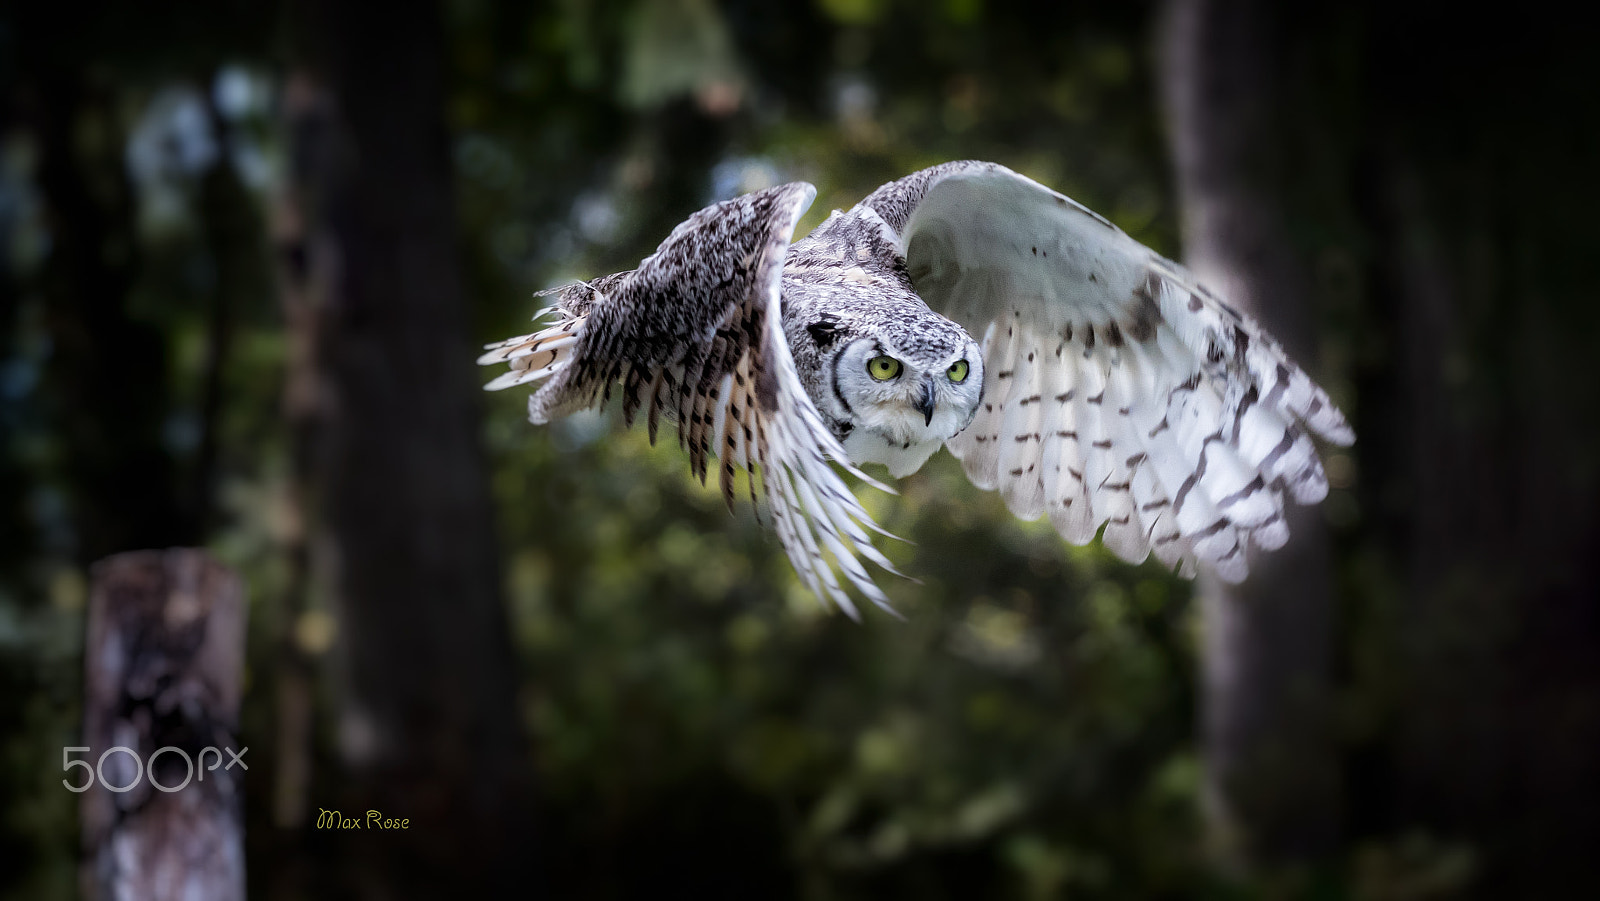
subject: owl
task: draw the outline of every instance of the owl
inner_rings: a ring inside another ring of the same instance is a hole
[[[1312,437],[1347,446],[1355,437],[1337,407],[1256,322],[1099,215],[1059,193],[997,164],[968,161],[939,165],[891,182],[791,245],[795,225],[816,194],[809,183],[786,184],[712,205],[681,223],[638,268],[557,290],[557,302],[536,315],[540,330],[488,346],[479,363],[510,365],[487,389],[538,383],[527,404],[534,424],[618,398],[628,426],[642,415],[653,443],[662,419],[674,423],[692,471],[704,484],[713,465],[729,509],[740,491],[767,502],[771,524],[804,585],[854,618],[853,591],[888,610],[888,600],[864,564],[899,575],[872,541],[879,529],[842,476],[893,492],[862,467],[880,463],[894,479],[916,472],[942,445],[958,458],[975,487],[999,491],[1010,511],[1027,520],[1046,516],[1066,540],[1082,546],[1099,535],[1107,548],[1129,563],[1154,557],[1188,577],[1203,565],[1230,583],[1246,578],[1248,549],[1274,550],[1286,543],[1285,504],[1320,502],[1328,486]]]

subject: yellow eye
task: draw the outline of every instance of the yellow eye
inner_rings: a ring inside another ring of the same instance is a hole
[[[969,374],[970,367],[968,361],[963,359],[958,361],[951,365],[947,371],[951,381],[958,383],[963,382]]]
[[[900,374],[902,366],[899,360],[886,356],[878,356],[869,360],[867,367],[868,373],[875,379],[881,381],[892,379]]]

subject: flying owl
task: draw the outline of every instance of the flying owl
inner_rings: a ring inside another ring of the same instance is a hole
[[[840,469],[872,486],[892,491],[860,467],[880,463],[896,479],[916,471],[943,444],[978,488],[999,491],[1010,510],[1025,520],[1047,515],[1065,540],[1085,545],[1101,530],[1106,548],[1131,563],[1150,556],[1190,577],[1203,565],[1231,583],[1247,576],[1246,547],[1274,550],[1286,542],[1285,502],[1316,503],[1328,485],[1310,434],[1343,446],[1355,439],[1342,414],[1258,323],[1203,288],[1193,277],[1079,203],[997,164],[966,161],[939,165],[891,182],[791,245],[795,225],[816,194],[809,183],[785,184],[706,207],[678,226],[637,269],[562,288],[542,330],[491,345],[478,362],[510,364],[486,389],[542,382],[528,402],[533,423],[602,404],[618,393],[627,424],[643,413],[653,443],[662,418],[675,422],[693,472],[704,482],[713,464],[731,509],[741,468],[752,504],[764,493],[779,540],[806,587],[856,616],[848,585],[887,610],[889,602],[860,560],[896,572],[868,534],[879,529],[841,477]]]

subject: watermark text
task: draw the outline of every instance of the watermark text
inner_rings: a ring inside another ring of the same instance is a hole
[[[146,779],[153,787],[164,792],[176,792],[187,786],[192,780],[203,783],[207,772],[215,772],[220,766],[225,772],[236,765],[243,771],[250,769],[242,758],[248,751],[248,746],[235,752],[232,748],[221,749],[211,746],[202,748],[195,759],[186,750],[173,746],[165,746],[152,752],[147,760],[141,760],[137,752],[125,746],[115,746],[103,751],[94,765],[84,759],[72,759],[74,753],[92,754],[90,747],[63,747],[63,770],[70,773],[75,767],[82,767],[87,775],[80,785],[75,785],[66,777],[62,781],[65,788],[78,793],[86,791],[98,781],[101,786],[115,793],[127,792]],[[176,755],[185,762],[186,774],[182,782],[172,785],[162,785],[156,777],[155,764],[164,755]],[[210,766],[206,766],[208,753],[213,754]],[[229,758],[224,765],[224,752]],[[108,758],[110,763],[108,779]]]
[[[369,831],[402,830],[409,828],[409,818],[386,818],[378,810],[367,810],[365,817],[346,817],[339,811],[319,808],[319,814],[316,825],[318,829],[365,830]]]

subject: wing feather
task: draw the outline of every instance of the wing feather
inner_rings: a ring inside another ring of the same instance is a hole
[[[1035,520],[1044,512],[1045,502],[1040,468],[1042,455],[1042,367],[1037,359],[1038,345],[1026,345],[1018,340],[1012,363],[1010,388],[1000,426],[997,475],[1003,499],[1011,511],[1024,520]]]
[[[1077,355],[1069,353],[1059,341],[1047,371],[1049,381],[1043,402],[1048,413],[1050,425],[1046,430],[1043,453],[1044,487],[1052,525],[1069,541],[1079,546],[1093,540],[1096,525],[1084,476],[1083,454],[1080,444],[1081,424],[1076,403],[1083,379]]]
[[[603,404],[619,381],[627,424],[644,408],[650,440],[655,443],[662,414],[677,421],[680,444],[688,451],[692,474],[705,484],[712,456],[719,457],[718,487],[731,509],[738,468],[745,468],[751,500],[755,501],[757,468],[779,540],[805,587],[857,617],[846,585],[887,610],[888,601],[858,557],[894,572],[886,557],[873,547],[866,529],[882,532],[843,481],[836,464],[875,488],[890,490],[853,467],[802,387],[781,325],[780,276],[792,230],[816,192],[810,185],[795,183],[744,196],[704,209],[682,224],[637,269],[561,290],[558,304],[540,313],[557,321],[534,333],[491,345],[479,363],[508,363],[511,369],[485,386],[493,390],[544,380],[529,402],[530,419],[537,424],[572,411]]]
[[[1138,404],[1136,362],[1123,352],[1118,365],[1112,366],[1107,374],[1106,389],[1100,406],[1104,451],[1110,461],[1111,473],[1099,486],[1099,496],[1103,498],[1106,521],[1103,537],[1104,545],[1121,559],[1131,563],[1141,563],[1149,554],[1150,548],[1143,531],[1134,498],[1133,479],[1141,460],[1137,457],[1142,451],[1132,421],[1132,411]]]
[[[982,344],[986,371],[996,373],[986,378],[981,404],[972,423],[947,444],[962,462],[965,471],[972,483],[985,490],[994,490],[999,484],[999,442],[1006,403],[1012,383],[1009,376],[999,374],[1011,371],[1015,352],[1015,332],[1010,329],[997,329],[992,322],[986,330]]]
[[[987,378],[983,404],[969,428],[946,443],[976,486],[1000,491],[1010,510],[1027,519],[1046,511],[1065,539],[1084,544],[1104,525],[1103,542],[1118,557],[1135,562],[1150,554],[1190,575],[1200,562],[1231,582],[1246,576],[1246,547],[1277,548],[1288,538],[1282,510],[1288,499],[1311,504],[1324,498],[1328,487],[1312,437],[1349,445],[1355,437],[1337,407],[1254,320],[1207,291],[1185,269],[1157,255],[1084,206],[994,163],[960,162],[933,167],[882,187],[856,208],[879,218],[895,236],[914,286],[930,307],[982,335]]]

